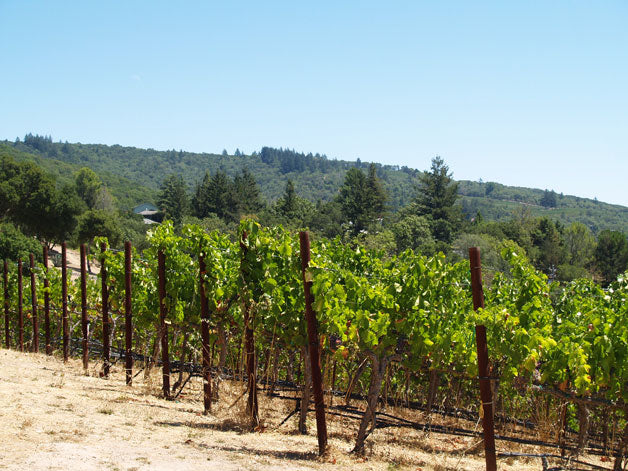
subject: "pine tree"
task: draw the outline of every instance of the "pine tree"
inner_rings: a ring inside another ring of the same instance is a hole
[[[208,191],[207,204],[206,209],[208,213],[214,213],[223,219],[234,219],[235,205],[233,187],[233,183],[223,170],[218,170],[211,179]]]
[[[235,198],[235,209],[238,219],[241,214],[255,213],[261,210],[264,206],[259,187],[252,173],[247,168],[243,168],[240,174],[236,175],[233,181],[233,194]]]
[[[191,203],[192,214],[196,217],[202,219],[208,216],[210,212],[208,208],[211,185],[211,177],[208,171],[206,171],[202,181],[197,183]]]
[[[187,214],[189,203],[185,183],[182,177],[177,175],[172,174],[166,178],[162,184],[160,194],[158,200],[158,205],[163,212],[166,219],[171,219],[177,226],[181,224],[183,216]]]
[[[381,183],[378,178],[375,164],[371,163],[369,167],[368,176],[366,182],[366,186],[367,192],[366,196],[370,211],[375,218],[381,217],[385,210],[385,203],[387,199],[386,193]]]
[[[458,184],[454,181],[448,167],[440,156],[433,158],[430,172],[424,172],[419,178],[419,184],[415,200],[418,215],[428,217],[432,230],[432,234],[435,240],[450,244],[459,228],[462,221],[462,214],[459,208],[455,207],[457,196]]]
[[[368,178],[360,169],[354,167],[350,168],[347,172],[338,200],[341,205],[343,214],[346,219],[351,225],[351,232],[355,235],[365,230],[383,213],[386,196],[384,191],[376,175],[375,166],[371,165]]]
[[[285,217],[290,218],[294,217],[297,207],[297,197],[293,183],[290,179],[286,184],[284,195],[279,205],[279,208],[281,212]]]

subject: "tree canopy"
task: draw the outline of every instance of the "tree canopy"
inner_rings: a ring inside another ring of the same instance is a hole
[[[432,159],[431,170],[420,175],[415,200],[418,215],[427,217],[430,222],[432,235],[437,242],[451,243],[462,223],[462,214],[460,208],[455,206],[458,196],[458,185],[453,179],[448,167],[442,158],[438,156]]]

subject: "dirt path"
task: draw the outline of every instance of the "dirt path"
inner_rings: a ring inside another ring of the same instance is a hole
[[[68,271],[70,279],[74,280],[80,276],[80,251],[69,248],[67,248],[66,252],[66,256]],[[91,269],[91,274],[94,275],[100,273],[100,267],[97,261],[92,261],[89,266]],[[59,257],[62,251],[61,245],[55,245],[52,247],[52,251],[57,253]]]
[[[368,440],[366,460],[349,454],[357,425],[356,421],[346,421],[329,416],[330,455],[321,460],[316,455],[317,446],[313,413],[309,421],[310,436],[295,435],[296,421],[277,427],[294,406],[294,401],[267,398],[260,393],[260,410],[266,427],[262,433],[245,433],[239,425],[243,422],[238,407],[228,408],[242,392],[242,383],[223,383],[220,402],[215,405],[216,414],[202,416],[201,385],[195,378],[181,401],[166,401],[158,397],[160,372],[153,373],[155,383],[143,381],[143,374],[138,376],[133,387],[125,387],[122,370],[117,366],[113,367],[112,379],[106,380],[98,377],[100,364],[94,363],[87,377],[77,359],[65,364],[58,358],[0,349],[0,396],[3,406],[0,410],[0,469],[15,470],[183,470],[218,469],[222,471],[241,470],[379,470],[484,470],[484,460],[476,445],[477,438],[421,433],[406,429],[384,429],[375,431]],[[517,461],[510,459],[499,463],[500,470],[541,470],[539,459],[525,459]]]
[[[116,378],[109,381],[80,374],[81,368],[75,360],[64,366],[58,359],[0,349],[0,397],[4,406],[0,411],[0,440],[3,444],[0,454],[0,469],[57,470],[79,469],[84,470],[179,470],[220,469],[224,471],[262,468],[285,469],[309,469],[296,461],[287,463],[282,454],[290,454],[290,437],[282,443],[280,450],[251,449],[260,439],[227,431],[213,430],[210,425],[215,420],[198,415],[198,410],[181,403],[164,401],[146,393],[147,386],[127,388]],[[308,450],[315,449],[315,441],[312,437]],[[303,457],[311,458],[306,452]]]

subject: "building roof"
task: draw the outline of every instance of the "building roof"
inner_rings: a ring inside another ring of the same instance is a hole
[[[133,208],[133,212],[137,214],[143,214],[144,211],[153,211],[157,212],[159,209],[154,205],[150,203],[143,203]]]

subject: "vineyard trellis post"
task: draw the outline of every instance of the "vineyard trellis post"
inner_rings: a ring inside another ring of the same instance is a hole
[[[24,352],[24,329],[23,306],[23,272],[22,262],[21,258],[18,258],[18,338],[19,348],[20,352]]]
[[[62,326],[63,348],[63,356],[64,362],[67,362],[69,357],[69,337],[68,314],[68,297],[67,274],[67,242],[62,242],[62,265],[61,273],[62,295]]]
[[[39,353],[39,324],[38,319],[37,294],[34,254],[30,253],[29,255],[30,267],[31,300],[32,312],[32,348],[34,353]]]
[[[208,414],[211,410],[211,366],[209,324],[209,314],[208,301],[205,287],[204,278],[206,274],[206,265],[202,251],[199,255],[199,284],[201,315],[201,329],[202,351],[202,371],[204,398],[204,414]]]
[[[253,319],[251,315],[251,306],[249,301],[245,299],[243,301],[244,338],[244,346],[246,362],[247,380],[247,389],[249,393],[247,400],[247,411],[250,415],[251,419],[251,424],[254,429],[260,425],[256,375],[256,361],[254,337],[253,323]],[[240,242],[241,255],[242,259],[241,268],[241,276],[246,280],[247,278],[244,273],[244,263],[247,255],[248,249],[245,243],[248,236],[247,232],[243,230]]]
[[[131,300],[132,290],[132,263],[131,244],[128,240],[125,244],[125,359],[126,381],[126,385],[132,385],[132,371],[133,367],[132,346],[133,335],[132,334],[132,304]]]
[[[166,300],[165,256],[164,252],[161,250],[158,251],[158,276],[159,298],[160,322],[160,338],[162,349],[162,368],[163,390],[164,398],[170,399],[170,369],[168,347],[168,330],[166,320],[167,315]]]
[[[45,340],[45,349],[47,355],[52,355],[52,350],[50,328],[50,295],[49,290],[48,267],[48,248],[44,243],[43,248],[44,279],[44,318]]]
[[[84,371],[88,369],[88,356],[89,352],[88,345],[88,329],[87,306],[87,300],[86,285],[87,281],[86,266],[86,248],[85,244],[81,244],[80,249],[80,271],[81,294],[81,315],[82,337],[82,358]]]
[[[102,242],[100,247],[101,249],[101,267],[100,271],[101,277],[102,314],[103,332],[103,359],[104,363],[103,368],[103,374],[104,378],[109,378],[110,368],[110,328],[109,307],[107,279],[106,257],[105,254],[107,247],[106,243]]]
[[[305,311],[307,326],[312,379],[313,385],[319,450],[319,454],[324,454],[327,447],[327,430],[326,426],[324,398],[322,384],[318,330],[317,319],[312,307],[313,297],[311,290],[313,282],[308,276],[308,270],[310,259],[310,242],[308,232],[303,231],[299,232],[301,264],[305,299]],[[301,407],[307,408],[309,404],[302,404]]]
[[[484,443],[486,466],[487,471],[496,471],[497,467],[496,462],[496,456],[492,396],[489,372],[488,347],[487,348],[486,327],[483,325],[475,325],[476,337],[476,342],[478,361],[478,375],[479,379],[482,411],[483,439]],[[472,291],[474,311],[484,307],[484,299],[482,283],[480,251],[478,247],[469,247],[469,253]]]
[[[9,309],[9,299],[8,276],[8,265],[7,260],[4,260],[3,269],[4,295],[4,303],[5,325],[5,348],[10,348]]]

